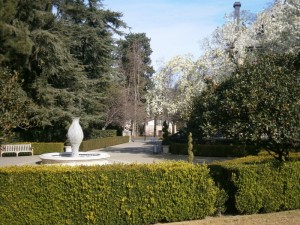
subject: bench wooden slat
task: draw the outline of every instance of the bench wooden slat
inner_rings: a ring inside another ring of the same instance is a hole
[[[1,158],[3,153],[16,153],[17,158],[19,154],[21,152],[28,152],[32,154],[33,156],[33,149],[31,145],[32,144],[4,144],[3,146],[2,144],[0,148]]]

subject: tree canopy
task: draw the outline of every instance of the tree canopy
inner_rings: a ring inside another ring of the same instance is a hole
[[[287,133],[297,133],[299,126],[292,118],[297,118],[298,103],[292,95],[299,98],[299,78],[297,78],[299,69],[299,21],[300,9],[298,0],[275,1],[269,8],[255,16],[248,12],[241,12],[240,24],[230,15],[224,25],[216,29],[212,36],[203,42],[203,55],[196,59],[189,55],[175,57],[160,68],[152,80],[153,70],[150,57],[151,53],[150,40],[144,33],[129,33],[117,42],[114,35],[122,35],[121,28],[127,28],[121,13],[105,9],[101,0],[52,0],[48,1],[12,0],[0,2],[0,43],[1,91],[6,90],[1,103],[6,111],[2,111],[1,129],[3,134],[12,129],[24,134],[18,127],[30,126],[30,132],[48,133],[43,140],[64,140],[66,128],[69,124],[72,116],[81,116],[82,125],[87,137],[96,129],[104,129],[111,124],[122,126],[127,121],[131,121],[133,129],[137,130],[138,124],[146,119],[146,103],[149,116],[161,116],[174,120],[195,121],[194,128],[202,138],[219,130],[231,137],[246,141],[259,142],[261,135],[268,139],[281,159],[287,155],[283,150],[297,145],[298,137]],[[7,112],[13,113],[10,117],[5,117]],[[11,102],[16,105],[16,109],[11,108]],[[9,89],[11,83],[16,90]],[[224,126],[215,121],[223,121]],[[39,141],[35,135],[34,140]],[[284,118],[280,123],[279,118]]]
[[[287,159],[289,150],[294,149],[299,149],[299,78],[299,4],[293,0],[275,1],[269,8],[255,16],[248,12],[242,11],[239,24],[234,17],[229,16],[225,24],[215,30],[211,37],[204,40],[203,45],[203,53],[201,57],[195,60],[190,56],[178,56],[163,65],[154,77],[154,88],[148,92],[148,111],[155,115],[163,115],[170,119],[170,113],[176,113],[187,122],[189,129],[193,131],[195,139],[206,139],[220,133],[227,138],[247,144],[254,144],[264,148],[273,153],[275,157],[281,160]]]
[[[72,116],[81,116],[84,129],[100,128],[103,124],[106,111],[104,103],[104,99],[107,94],[109,83],[115,81],[114,67],[116,46],[113,34],[120,34],[119,28],[127,25],[121,20],[122,14],[103,9],[102,2],[98,0],[80,1],[68,1],[62,0],[44,1],[40,0],[36,1],[13,0],[1,2],[1,14],[0,27],[1,31],[0,42],[0,61],[1,67],[7,67],[12,71],[16,71],[19,75],[19,81],[28,99],[32,104],[28,105],[28,119],[32,129],[41,129],[45,132],[55,133],[52,130],[60,130],[57,136],[62,140],[66,138],[64,134]]]
[[[0,31],[0,68],[8,68],[8,74],[18,73],[18,85],[24,93],[24,98],[31,103],[26,105],[26,117],[31,128],[25,132],[19,129],[14,129],[27,140],[31,138],[36,141],[64,140],[66,129],[70,122],[72,116],[80,116],[83,129],[87,138],[97,129],[104,129],[111,124],[123,126],[129,115],[135,115],[127,109],[134,109],[135,114],[142,114],[145,91],[150,84],[150,79],[153,72],[150,57],[151,52],[150,41],[145,34],[129,34],[119,41],[115,38],[125,35],[120,29],[128,27],[121,19],[122,13],[105,9],[101,0],[52,0],[48,1],[14,0],[10,1],[0,1]]]
[[[9,69],[5,68],[0,68],[0,106],[1,104],[0,111],[0,143],[8,137],[11,133],[13,129],[17,127],[21,127],[25,128],[28,126],[27,113],[27,108],[30,103],[26,97],[26,93],[22,89],[20,84],[18,81],[18,75],[15,71],[11,73]]]
[[[215,88],[206,89],[196,102],[194,111],[191,118],[190,125],[199,136],[206,137],[211,137],[217,133],[221,133],[224,137],[242,142],[248,144],[254,144],[276,154],[275,157],[282,161],[288,159],[288,154],[291,149],[300,149],[300,68],[299,53],[296,55],[268,55],[264,54],[257,57],[256,61],[247,60],[234,75],[230,77]]]
[[[126,114],[125,116],[127,121],[127,123],[131,123],[132,131],[134,136],[136,135],[138,130],[139,124],[143,123],[146,117],[145,108],[145,97],[147,89],[151,86],[151,80],[154,70],[151,64],[151,60],[150,56],[152,52],[150,45],[150,40],[145,33],[131,33],[126,35],[124,39],[119,41],[119,49],[118,53],[119,63],[119,70],[121,81],[126,93],[124,97],[126,101],[124,110]]]

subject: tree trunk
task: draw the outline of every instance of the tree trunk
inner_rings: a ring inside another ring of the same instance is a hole
[[[156,137],[157,135],[157,116],[154,116],[154,135],[152,136]]]

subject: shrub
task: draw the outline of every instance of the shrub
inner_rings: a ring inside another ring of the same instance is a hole
[[[163,123],[163,129],[162,127],[163,136],[162,145],[169,145],[171,144],[169,134],[169,129],[168,131],[169,127],[169,123],[165,120]]]
[[[34,151],[34,155],[38,155],[46,153],[57,152],[63,152],[64,150],[64,143],[49,143],[33,142],[35,143],[31,143]]]
[[[54,167],[45,166],[35,167],[12,167],[0,168],[0,220],[2,225],[12,224],[35,224],[151,224],[159,222],[179,221],[203,218],[214,213],[216,198],[219,192],[213,181],[209,176],[208,166],[198,165],[196,166],[188,163],[180,162],[174,163],[168,162],[159,164],[127,165],[115,165],[82,167],[68,167],[64,166]]]
[[[94,139],[86,140],[81,143],[80,150],[83,151],[93,150],[98,149],[105,148],[111,146],[129,142],[129,136],[117,136],[115,137],[111,137]]]
[[[116,137],[117,135],[117,130],[106,130],[92,129],[90,133],[86,136],[90,139],[104,138],[111,137]]]
[[[300,209],[300,186],[299,182],[300,178],[300,162],[291,162],[282,164],[275,163],[271,163],[256,165],[244,165],[239,167],[237,172],[233,174],[233,182],[237,189],[238,190],[235,196],[237,210],[241,213],[249,214],[261,212],[275,212],[281,210]]]
[[[194,158],[193,147],[192,141],[193,143],[192,134],[190,131],[188,138],[188,162],[192,163]]]
[[[299,182],[300,178],[300,161],[295,161],[287,162],[283,164],[277,162],[270,156],[257,157],[252,156],[221,163],[214,163],[208,166],[211,170],[211,174],[216,183],[227,192],[229,198],[226,204],[229,212],[235,212],[236,211],[243,214],[251,214],[261,212],[273,212],[281,210],[300,209],[300,186]]]
[[[199,144],[194,146],[194,155],[196,156],[217,157],[239,157],[248,155],[253,154],[257,154],[255,146],[230,145],[211,144],[199,145]],[[177,143],[172,143],[171,148],[171,153],[174,154],[180,154],[184,155],[188,154],[187,148],[188,150],[188,148],[187,144]]]

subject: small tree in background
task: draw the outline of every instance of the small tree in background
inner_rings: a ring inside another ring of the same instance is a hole
[[[144,121],[145,116],[145,96],[147,88],[152,84],[150,79],[154,71],[153,67],[151,65],[151,60],[150,56],[152,52],[150,45],[150,40],[145,33],[131,33],[127,35],[126,34],[125,39],[119,41],[118,58],[119,56],[119,68],[121,77],[123,81],[124,86],[126,90],[126,94],[123,98],[126,100],[125,109],[125,113],[128,121],[131,121],[132,135],[137,137],[138,133],[138,125]]]
[[[193,150],[193,146],[192,142],[193,142],[192,134],[193,133],[189,132],[188,139],[188,162],[191,163],[193,162],[194,156]]]
[[[163,122],[163,126],[162,130],[163,134],[163,138],[162,145],[170,145],[169,135],[169,131],[168,128],[169,130],[169,125],[166,120]]]

